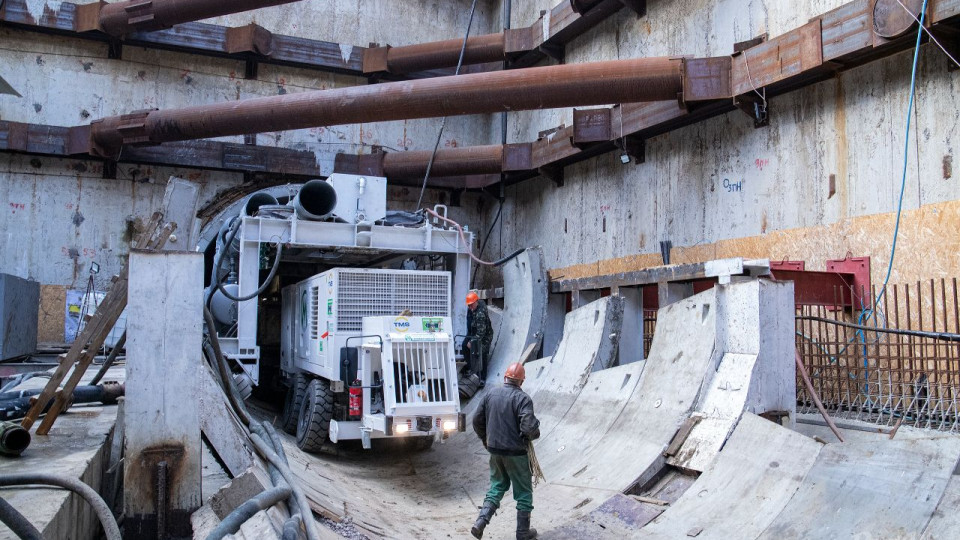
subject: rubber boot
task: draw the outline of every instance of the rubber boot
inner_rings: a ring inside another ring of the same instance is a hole
[[[481,539],[486,525],[489,523],[497,508],[496,506],[489,502],[485,502],[476,521],[471,530],[471,534],[477,539]]]
[[[531,540],[537,538],[537,533],[536,529],[530,527],[531,512],[527,511],[517,511],[517,527],[516,536],[517,540]]]

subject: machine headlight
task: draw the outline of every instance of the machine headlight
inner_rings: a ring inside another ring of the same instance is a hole
[[[457,421],[448,420],[443,422],[443,427],[444,431],[453,431],[457,429]]]
[[[407,433],[409,430],[409,426],[405,423],[400,423],[394,427],[394,431],[399,434]]]

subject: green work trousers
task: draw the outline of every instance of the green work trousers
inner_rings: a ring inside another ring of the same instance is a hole
[[[513,496],[516,502],[517,510],[531,512],[533,507],[532,476],[530,470],[529,457],[525,455],[519,456],[505,456],[490,454],[490,468],[491,486],[485,498],[485,502],[492,503],[495,507],[499,507],[500,501],[513,484]]]

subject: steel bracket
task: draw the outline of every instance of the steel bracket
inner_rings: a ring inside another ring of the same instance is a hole
[[[635,160],[637,164],[645,163],[645,150],[646,148],[645,139],[635,135],[628,135],[621,138],[615,139],[614,143],[622,152]]]
[[[871,261],[870,257],[853,257],[848,253],[844,259],[832,260],[826,260],[826,271],[846,274],[851,274],[853,277],[851,285],[856,295],[865,295],[864,301],[872,304],[871,275]],[[860,306],[853,305],[854,308],[860,308]]]
[[[734,105],[743,112],[753,119],[755,128],[761,128],[769,125],[769,102],[757,96],[749,94],[744,94],[734,98]]]
[[[554,182],[557,187],[564,187],[564,170],[563,166],[557,165],[545,165],[537,168],[537,172],[541,175]]]
[[[75,7],[74,30],[78,32],[98,31],[102,31],[99,20],[101,11],[106,2],[101,1],[93,3],[78,5]]]
[[[560,63],[564,63],[565,55],[565,48],[563,44],[547,43],[542,43],[537,49],[542,53],[552,58]]]

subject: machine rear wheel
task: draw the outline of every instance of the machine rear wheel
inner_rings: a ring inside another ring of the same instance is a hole
[[[283,411],[281,416],[282,428],[284,431],[292,435],[296,435],[297,431],[297,426],[303,401],[309,381],[305,374],[301,372],[298,372],[291,377],[289,386],[286,394]]]
[[[334,406],[334,396],[327,381],[320,379],[314,379],[307,384],[306,393],[301,406],[296,433],[298,447],[303,450],[309,452],[320,450],[322,446],[328,439],[330,422],[333,416]]]

